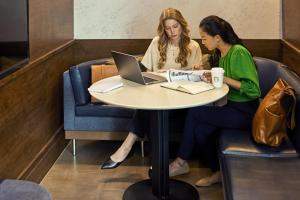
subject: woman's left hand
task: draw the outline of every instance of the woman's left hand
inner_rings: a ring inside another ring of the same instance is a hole
[[[163,73],[167,71],[166,69],[160,69],[155,72],[159,73]]]
[[[200,78],[204,81],[210,83],[212,83],[212,79],[211,72],[204,72],[202,76]]]

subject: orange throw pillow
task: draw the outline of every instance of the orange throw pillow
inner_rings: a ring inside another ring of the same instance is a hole
[[[92,65],[91,68],[91,84],[92,84],[102,79],[117,75],[119,74],[117,69],[115,65]],[[91,97],[91,103],[98,102],[100,101],[93,97]]]

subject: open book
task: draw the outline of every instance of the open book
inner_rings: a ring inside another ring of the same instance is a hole
[[[178,80],[180,81],[162,83],[161,86],[166,88],[180,91],[192,94],[196,94],[209,90],[214,89],[214,87],[210,84],[203,81],[195,82],[184,80]]]
[[[169,82],[163,83],[160,86],[162,87],[192,94],[196,94],[209,90],[214,89],[213,85],[207,82],[206,81],[203,75],[206,72],[210,70],[185,71],[181,70],[177,70],[171,69],[166,72],[166,77],[168,81]]]

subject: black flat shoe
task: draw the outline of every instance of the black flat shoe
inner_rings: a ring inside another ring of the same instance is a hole
[[[104,162],[101,167],[101,169],[113,169],[118,167],[123,161],[121,162],[116,162],[112,160],[110,158]]]

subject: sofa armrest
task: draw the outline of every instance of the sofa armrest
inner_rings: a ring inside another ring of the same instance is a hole
[[[70,77],[69,75],[69,71],[65,71],[63,75],[63,94],[64,98],[63,102],[64,108],[64,129],[67,130],[72,130],[74,129],[75,117],[75,102],[73,90],[71,83]]]

